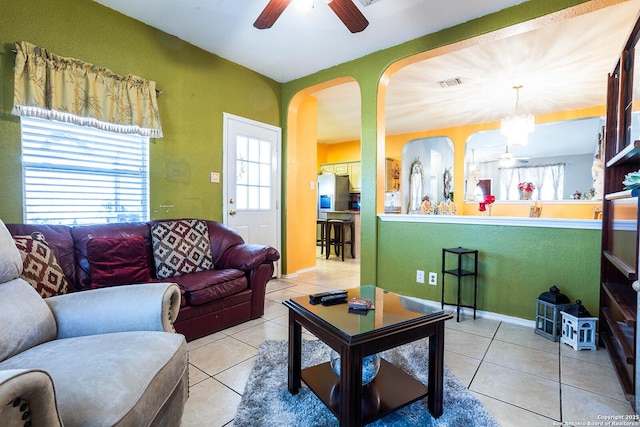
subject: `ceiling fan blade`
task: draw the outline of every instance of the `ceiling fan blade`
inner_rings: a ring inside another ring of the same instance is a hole
[[[258,29],[264,29],[271,28],[275,22],[291,2],[293,0],[270,0],[268,4],[254,23],[254,27]]]
[[[333,0],[328,3],[329,6],[350,31],[353,33],[361,32],[368,26],[369,22],[352,1],[353,0]]]

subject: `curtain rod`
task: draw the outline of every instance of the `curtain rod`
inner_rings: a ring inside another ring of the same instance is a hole
[[[163,90],[159,89],[154,90],[156,91],[156,95],[159,96],[163,94]],[[11,49],[11,51],[12,53],[17,54],[17,50],[15,49]]]

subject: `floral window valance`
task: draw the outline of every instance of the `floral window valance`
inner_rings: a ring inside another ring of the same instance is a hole
[[[133,133],[156,138],[163,137],[158,109],[155,82],[131,75],[123,76],[115,74],[109,70],[76,59],[62,57],[49,52],[45,49],[26,42],[16,42],[16,53],[14,103],[13,113],[17,115],[44,118],[73,123],[119,133]]]

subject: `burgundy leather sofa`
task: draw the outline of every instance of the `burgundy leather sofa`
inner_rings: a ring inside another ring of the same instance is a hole
[[[76,226],[27,224],[6,224],[12,236],[29,235],[34,232],[42,233],[64,272],[69,285],[69,292],[77,292],[91,288],[91,271],[87,254],[87,244],[91,238],[110,238],[143,236],[151,281],[173,282],[179,285],[182,296],[180,312],[174,325],[177,332],[185,335],[187,340],[192,340],[249,320],[261,317],[264,313],[266,284],[272,278],[274,271],[274,262],[280,258],[279,252],[274,248],[262,245],[246,244],[238,233],[215,221],[206,221],[215,269],[184,274],[161,280],[157,279],[152,246],[151,227],[156,223],[169,220],[157,220],[146,222],[101,224]]]

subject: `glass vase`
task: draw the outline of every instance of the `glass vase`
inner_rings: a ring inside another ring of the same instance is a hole
[[[377,353],[369,356],[365,356],[362,361],[362,385],[368,384],[375,379],[380,367],[380,357]],[[340,365],[340,354],[332,349],[330,357],[330,364],[335,376],[340,377],[341,366]]]

